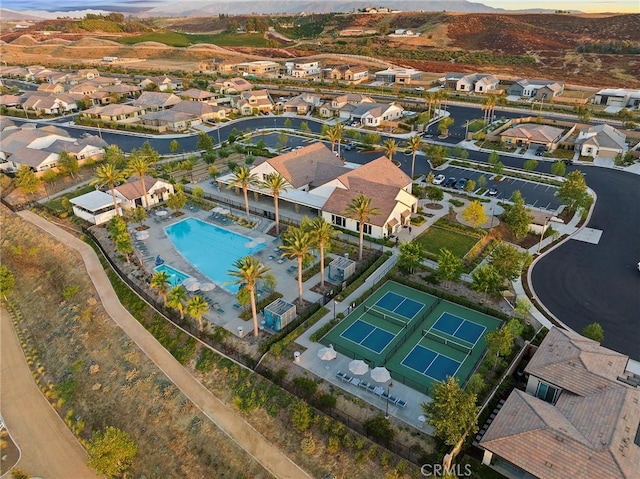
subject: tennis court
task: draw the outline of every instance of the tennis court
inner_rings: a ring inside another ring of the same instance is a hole
[[[445,381],[447,376],[455,376],[461,365],[461,362],[442,354],[421,345],[417,344],[401,362],[401,364],[436,381]]]
[[[469,344],[473,347],[484,333],[486,331],[486,327],[474,322],[457,316],[448,312],[443,312],[431,328],[459,339]]]
[[[382,352],[395,337],[396,335],[377,326],[375,326],[359,318],[345,330],[340,336],[354,343],[362,346],[378,354]]]

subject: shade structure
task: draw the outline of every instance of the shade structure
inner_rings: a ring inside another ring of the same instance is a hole
[[[150,236],[149,232],[147,231],[142,231],[137,233],[136,234],[136,239],[139,240],[145,240],[149,238]]]
[[[324,347],[319,349],[318,352],[318,356],[321,360],[326,361],[332,360],[336,358],[337,354],[332,345],[329,347]]]
[[[187,291],[194,292],[200,290],[201,286],[199,282],[197,281],[193,282],[192,282],[185,286],[184,286]]]
[[[375,381],[380,383],[384,383],[390,380],[391,378],[389,371],[384,367],[377,367],[372,370],[371,371],[371,378]]]
[[[158,210],[155,214],[160,217],[168,215],[168,212],[165,210]]]
[[[200,290],[203,291],[211,291],[215,289],[216,289],[217,286],[214,283],[208,282],[204,283],[203,282],[200,286]]]
[[[367,363],[362,360],[352,360],[349,364],[349,369],[353,374],[360,375],[367,373],[369,371],[369,367]]]
[[[200,287],[200,283],[199,282],[196,278],[191,277],[187,277],[182,283],[183,286],[187,289],[189,289],[189,286],[195,283],[196,284]]]
[[[211,211],[211,213],[222,213],[224,210],[224,208],[220,207],[214,207]]]

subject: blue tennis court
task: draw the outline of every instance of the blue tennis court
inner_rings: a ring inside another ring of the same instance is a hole
[[[438,381],[445,381],[447,376],[454,376],[460,367],[461,363],[453,359],[417,344],[401,362],[401,364],[418,372]]]
[[[410,320],[412,320],[416,315],[424,306],[424,304],[391,291],[389,291],[375,303],[375,306],[394,313]]]
[[[431,328],[434,329],[469,343],[471,346],[475,345],[480,338],[484,333],[487,328],[472,321],[467,320],[447,312],[444,312]]]
[[[362,320],[358,319],[341,334],[340,336],[364,347],[378,354],[382,352],[395,337],[396,335]]]

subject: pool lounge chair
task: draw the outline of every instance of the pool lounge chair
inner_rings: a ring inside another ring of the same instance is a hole
[[[361,381],[358,385],[358,387],[362,388],[366,390],[368,388],[369,384],[365,381]]]
[[[353,377],[348,375],[349,374],[345,374],[343,380],[348,383],[350,383],[353,379]]]
[[[373,384],[368,384],[366,389],[368,389],[366,390],[372,393],[375,393],[376,386]]]
[[[344,380],[345,374],[343,372],[339,371],[336,373],[336,377],[342,380]]]
[[[238,310],[242,308],[242,306],[240,304],[236,303],[234,303],[233,306],[233,308]]]
[[[389,403],[393,405],[394,405],[398,402],[398,398],[395,397],[391,395],[389,397]]]
[[[404,408],[407,404],[406,402],[400,399],[398,399],[396,403],[397,406],[401,408]]]

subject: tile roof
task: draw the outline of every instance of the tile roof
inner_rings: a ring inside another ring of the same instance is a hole
[[[124,197],[128,200],[134,200],[143,196],[142,180],[139,178],[134,179],[130,178],[128,182],[116,187],[115,190]],[[156,184],[158,180],[154,178],[148,176],[144,176],[143,179],[146,186],[146,190],[147,192]]]
[[[9,160],[18,164],[26,165],[33,168],[37,168],[38,167],[47,160],[56,154],[45,150],[41,150],[24,147],[12,154]]]
[[[588,136],[583,140],[578,139],[577,143],[582,143],[593,144],[601,148],[625,149],[625,144],[626,136],[618,130],[606,124],[601,124],[599,125],[590,127],[581,131],[581,134]]]
[[[563,133],[563,129],[552,127],[547,125],[527,124],[523,124],[508,129],[499,134],[502,136],[525,139],[527,140],[547,143],[556,141]]]
[[[340,175],[345,169],[341,160],[336,157],[334,153],[321,142],[317,142],[303,148],[289,152],[267,160],[272,167],[286,178],[289,183],[295,188],[299,188],[305,185],[310,184],[319,185],[323,177],[328,178],[330,180]],[[335,176],[331,177],[330,171],[334,172]]]
[[[129,115],[133,113],[141,111],[142,109],[141,107],[124,104],[109,104],[109,105],[93,107],[82,112],[82,113],[86,114],[105,115],[110,116]]]
[[[351,183],[354,178],[366,180],[373,183],[386,185],[394,187],[398,189],[405,188],[412,183],[411,178],[389,160],[386,156],[382,157],[367,163],[340,176],[338,180],[342,182],[346,188],[353,188]]]
[[[180,97],[172,93],[158,92],[154,92],[144,91],[133,103],[134,106],[157,108],[165,108],[176,104],[182,101]]]
[[[192,88],[181,92],[179,96],[186,97],[201,100],[209,99],[215,96],[213,93],[203,90]]]
[[[170,111],[187,113],[198,116],[209,114],[211,114],[217,110],[211,105],[207,103],[203,102],[184,100],[172,107]]]

